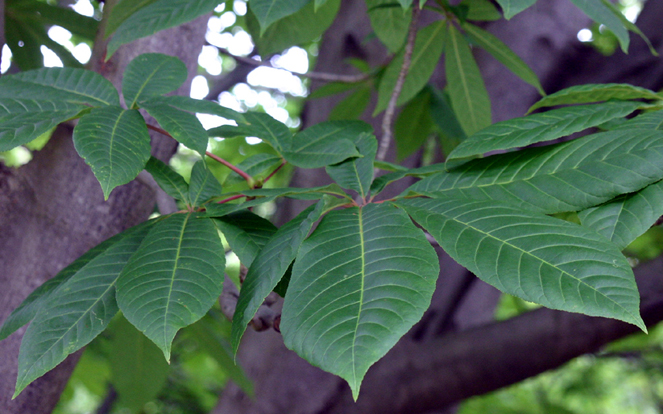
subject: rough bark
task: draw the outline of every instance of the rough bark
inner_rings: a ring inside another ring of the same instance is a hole
[[[256,385],[256,400],[248,399],[234,384],[226,388],[214,413],[272,414],[286,412],[301,414],[360,413],[424,413],[443,409],[466,398],[506,386],[560,365],[574,357],[599,350],[602,345],[635,331],[634,327],[616,321],[542,309],[505,322],[485,324],[496,294],[441,252],[441,276],[432,306],[423,319],[387,356],[373,367],[366,376],[358,402],[354,403],[347,387],[341,380],[312,367],[285,348],[279,334],[249,332],[242,343],[239,359]],[[535,70],[548,93],[581,82],[629,82],[655,88],[663,79],[656,68],[652,76],[644,76],[643,67],[659,68],[661,59],[654,60],[640,50],[639,40],[633,38],[633,59],[620,53],[607,59],[576,40],[577,31],[589,24],[587,18],[569,2],[540,0],[535,6],[508,22],[491,23],[486,27],[512,48]],[[493,103],[493,120],[498,121],[524,115],[529,106],[540,98],[535,89],[518,79],[487,54],[478,52],[477,57]],[[323,40],[317,70],[347,73],[348,69],[339,65],[349,52],[338,47],[346,42],[356,54],[355,37],[368,23],[358,23],[355,14],[341,16],[347,23],[336,23]],[[643,300],[642,313],[648,324],[663,320],[663,285],[660,281],[663,259],[637,269]],[[657,24],[663,11],[662,2],[648,2],[639,24],[659,49],[661,42]],[[306,105],[304,121],[323,121],[335,101],[320,101]],[[295,185],[320,185],[322,174],[295,173]],[[433,82],[442,87],[437,81],[443,71],[438,68]],[[602,74],[597,80],[589,80],[595,70]],[[285,210],[287,217],[297,211]]]
[[[114,190],[108,201],[104,201],[101,189],[90,169],[76,153],[71,140],[72,126],[60,126],[44,149],[35,154],[33,161],[17,170],[0,166],[0,284],[0,322],[4,320],[9,314],[31,291],[87,250],[107,238],[146,219],[154,209],[155,195],[151,189],[136,182],[131,183]],[[75,363],[76,357],[70,358],[53,371],[32,384],[15,400],[11,401],[17,370],[17,355],[24,328],[0,343],[0,412],[4,414],[33,414],[50,413],[57,402]],[[92,65],[119,87],[124,68],[133,57],[146,52],[159,52],[177,56],[186,63],[190,74],[195,74],[197,67],[197,57],[203,43],[206,26],[204,17],[189,24],[169,30],[122,47],[109,62],[94,61]],[[153,140],[154,155],[167,160],[177,147],[174,141],[161,137]],[[188,93],[188,82],[177,92]]]

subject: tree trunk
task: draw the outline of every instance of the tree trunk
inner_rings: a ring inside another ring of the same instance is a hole
[[[151,189],[135,181],[114,190],[108,201],[104,201],[100,186],[90,169],[76,153],[71,139],[72,125],[59,126],[45,148],[37,153],[31,162],[17,170],[0,166],[0,287],[0,322],[4,320],[31,291],[86,251],[103,240],[127,228],[144,221],[155,208],[155,194]],[[51,372],[33,383],[15,400],[11,401],[17,372],[17,356],[24,328],[0,343],[0,414],[49,414],[56,404],[77,359],[74,355]],[[129,61],[139,54],[147,52],[159,52],[177,56],[187,64],[190,79],[177,93],[188,94],[190,81],[197,70],[197,57],[204,41],[206,16],[186,25],[161,32],[155,36],[137,41],[121,48],[108,62],[94,61],[91,66],[110,79],[119,90],[123,71]],[[153,154],[166,161],[174,152],[177,145],[172,139],[153,137]]]
[[[636,328],[617,321],[543,309],[503,322],[488,322],[495,302],[495,291],[476,279],[438,249],[442,270],[431,308],[406,337],[367,373],[357,404],[353,402],[348,387],[343,381],[312,366],[284,347],[282,339],[276,332],[257,333],[247,332],[240,349],[239,360],[255,383],[256,397],[253,401],[231,383],[224,392],[213,414],[273,414],[286,412],[300,414],[406,413],[413,414],[442,410],[468,397],[494,390],[556,367],[584,353],[595,352],[609,342],[634,332]],[[640,52],[642,41],[632,38],[633,60],[620,52],[609,58],[600,55],[590,47],[577,42],[577,32],[590,24],[586,17],[568,1],[540,0],[536,5],[508,22],[500,21],[485,26],[506,43],[534,69],[548,93],[581,82],[628,82],[657,89],[663,80],[660,61]],[[362,42],[368,22],[346,2],[342,5],[342,13],[323,39],[316,70],[345,74],[350,70],[341,63],[350,55],[369,57],[382,56],[373,50],[375,44]],[[493,103],[493,120],[498,121],[520,116],[539,98],[535,89],[518,79],[487,54],[479,51],[477,57]],[[636,269],[640,290],[643,294],[642,313],[648,325],[663,320],[663,283],[659,277],[663,267],[663,258]],[[658,22],[663,12],[663,2],[646,2],[639,25],[661,51],[661,43]],[[304,122],[325,120],[336,100],[318,100],[307,104],[303,117]],[[295,172],[294,186],[321,185],[325,179],[324,173],[314,174]],[[300,209],[289,202],[280,216],[292,217]],[[439,67],[432,82],[442,87],[438,80],[443,70]],[[597,80],[591,80],[596,71],[601,73]]]

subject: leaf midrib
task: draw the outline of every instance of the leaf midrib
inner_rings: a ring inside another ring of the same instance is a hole
[[[467,100],[468,106],[468,112],[472,120],[473,126],[476,127],[477,123],[476,116],[474,112],[474,108],[471,104],[471,98],[467,84],[467,80],[465,74],[459,52],[460,50],[456,37],[460,33],[456,33],[455,27],[451,26],[449,31],[451,40],[453,47],[453,52],[457,65],[458,70],[458,74],[461,80],[463,92]]]
[[[167,346],[167,334],[169,309],[175,278],[177,272],[180,255],[182,247],[182,243],[185,230],[186,226],[191,215],[189,212],[186,216],[182,224],[178,241],[172,274],[171,275],[170,285],[168,290],[168,294],[166,300],[166,304],[164,312],[164,328],[163,330],[164,346]],[[167,360],[170,364],[170,350],[168,350]]]
[[[358,220],[360,243],[360,247],[361,269],[360,273],[361,279],[359,303],[359,309],[357,313],[357,320],[353,334],[352,343],[352,356],[351,356],[353,371],[353,379],[354,387],[357,387],[357,363],[355,354],[357,334],[363,306],[365,283],[365,244],[363,228],[363,208],[359,207],[358,210]]]

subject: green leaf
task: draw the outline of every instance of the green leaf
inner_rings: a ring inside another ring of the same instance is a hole
[[[501,19],[502,15],[493,3],[489,0],[464,0],[458,5],[462,6],[466,6],[469,8],[467,16],[467,20],[478,21],[493,21]]]
[[[421,178],[429,176],[435,173],[446,171],[445,164],[441,163],[439,164],[434,164],[423,167],[410,169],[405,169],[385,174],[376,178],[371,185],[370,190],[372,195],[376,195],[380,192],[390,183],[409,176]]]
[[[169,362],[172,341],[177,331],[201,318],[217,300],[222,290],[225,266],[224,250],[214,223],[206,219],[196,219],[190,214],[174,214],[161,220],[153,227],[120,275],[117,287],[117,301],[126,318],[158,346]]]
[[[8,6],[8,10],[12,10],[10,14],[23,20],[28,18],[33,25],[49,26],[58,25],[65,28],[75,35],[81,36],[93,41],[99,25],[98,21],[91,17],[84,16],[69,8],[55,6],[37,1],[26,1],[20,2],[12,1]]]
[[[222,106],[217,102],[206,100],[199,100],[184,96],[175,95],[171,96],[165,96],[151,99],[143,103],[146,104],[165,104],[176,108],[195,113],[200,113],[216,115],[231,120],[233,120],[240,124],[246,123],[246,121],[243,114],[228,108]]]
[[[661,100],[663,97],[650,90],[626,84],[587,84],[567,88],[552,94],[546,96],[529,108],[528,114],[539,108],[560,105],[589,103],[605,101],[612,99],[625,100],[640,99],[657,100]]]
[[[648,112],[637,116],[625,122],[621,125],[614,129],[619,130],[647,129],[652,130],[663,130],[663,110]]]
[[[383,7],[390,4],[394,4],[394,0],[366,0],[367,9],[371,25],[376,35],[383,44],[388,48],[390,52],[395,53],[399,51],[405,43],[408,31],[411,21],[411,13],[404,12],[402,9],[395,7]]]
[[[444,47],[446,21],[440,20],[418,31],[411,58],[410,66],[401,91],[397,100],[397,105],[401,105],[412,99],[427,83],[439,61]],[[404,54],[404,49],[394,58],[387,68],[380,82],[378,90],[378,102],[374,114],[375,115],[387,108],[390,99],[403,64]]]
[[[603,4],[607,7],[612,10],[613,14],[617,16],[623,25],[626,29],[635,33],[643,39],[649,48],[650,52],[653,56],[660,56],[656,50],[647,37],[638,27],[625,16],[617,6],[618,5],[613,4],[608,0],[601,0]]]
[[[430,109],[431,101],[431,93],[427,90],[423,90],[411,101],[404,107],[398,116],[394,125],[394,137],[396,142],[397,156],[397,160],[402,160],[420,148],[426,141],[433,129],[433,122]]]
[[[447,91],[441,92],[435,88],[428,86],[432,92],[432,96],[430,108],[432,118],[437,128],[440,139],[443,152],[448,155],[455,147],[467,138],[454,111],[451,106],[450,99]]]
[[[176,199],[186,202],[190,204],[191,202],[188,196],[189,191],[189,187],[183,177],[163,162],[151,156],[146,165],[145,169],[150,173],[157,183],[167,194]]]
[[[298,252],[284,304],[280,325],[285,345],[316,366],[340,376],[348,382],[356,400],[361,382],[369,367],[384,355],[421,317],[430,304],[439,270],[438,257],[421,230],[417,229],[404,212],[385,204],[369,204],[361,208],[355,207],[331,212],[323,219],[314,232],[302,245]]]
[[[101,185],[106,200],[111,191],[116,187],[127,183],[135,178],[145,166],[150,157],[150,137],[144,120],[137,110],[125,110],[118,106],[108,106],[100,108],[95,108],[88,114],[81,118],[74,130],[73,137],[75,147],[80,156],[90,165],[95,176]]]
[[[621,249],[625,248],[640,235],[644,234],[663,214],[663,182],[659,181],[644,188],[637,192],[620,196],[608,203],[579,212],[578,215],[583,225],[594,230],[608,239]]]
[[[275,22],[268,27],[262,34],[257,20],[252,12],[247,15],[247,26],[261,56],[266,57],[285,50],[292,46],[299,45],[313,41],[324,33],[334,21],[340,7],[340,0],[327,0],[324,5],[320,5],[316,2],[311,1],[297,12]]]
[[[120,240],[113,244],[109,248],[92,259],[49,295],[25,333],[19,354],[19,368],[14,398],[31,382],[56,366],[70,354],[83,347],[104,330],[118,309],[115,299],[115,284],[122,269],[138,247],[151,225],[149,222],[128,231]]]
[[[182,144],[204,156],[208,146],[209,138],[207,132],[195,115],[181,110],[169,105],[163,104],[142,103],[140,106],[146,110],[160,125],[164,129],[176,140]]]
[[[611,101],[604,103],[591,105],[567,107],[527,116],[504,121],[491,125],[464,141],[449,155],[448,160],[480,155],[491,151],[512,149],[559,138],[599,125],[614,119],[624,117],[636,110],[641,104],[636,102]]]
[[[322,200],[314,205],[307,208],[290,221],[277,230],[255,257],[249,269],[242,287],[233,318],[231,337],[231,343],[234,353],[236,354],[242,337],[248,324],[253,318],[256,312],[267,296],[277,285],[295,258],[302,243],[310,231],[313,225],[324,213],[326,200]]]
[[[43,66],[43,56],[40,49],[40,41],[29,25],[22,21],[14,19],[9,15],[5,15],[5,31],[6,41],[12,52],[12,60],[20,69],[24,71],[33,69],[37,69]]]
[[[248,268],[271,237],[276,233],[277,229],[271,222],[247,210],[233,213],[213,220],[216,225],[226,238],[231,248],[239,258],[241,262]]]
[[[60,123],[73,118],[86,109],[85,106],[73,103],[42,100],[0,98],[0,152],[7,151],[20,145],[26,144],[48,132]]]
[[[481,74],[467,42],[463,36],[453,25],[449,25],[449,31],[447,39],[445,61],[447,80],[447,88],[454,111],[463,129],[467,135],[471,135],[491,124],[491,106],[487,91]]]
[[[508,20],[517,14],[523,11],[533,5],[537,0],[497,0],[498,4],[502,7],[504,13],[504,17]]]
[[[94,72],[81,69],[69,68],[43,68],[37,70],[18,73],[18,74],[0,77],[0,98],[11,98],[28,97],[33,100],[45,100],[63,103],[78,104],[93,106],[120,105],[117,91],[111,83],[100,75]]]
[[[370,103],[372,92],[372,88],[368,85],[362,85],[355,91],[342,100],[333,108],[328,117],[329,121],[340,120],[353,120],[361,118],[361,117]]]
[[[164,360],[161,352],[155,345],[123,317],[113,322],[112,336],[108,358],[111,370],[110,383],[116,391],[119,397],[117,403],[136,412],[140,412],[145,404],[154,399],[165,385],[170,369],[168,363]]]
[[[434,174],[410,187],[410,191],[421,192],[435,192],[441,195],[460,193],[467,197],[479,200],[502,200],[530,211],[553,213],[582,210],[608,201],[621,194],[636,191],[663,178],[663,132],[639,129],[612,131],[590,135],[576,140],[554,145],[527,149],[512,153],[494,155],[484,158],[470,161],[445,173]]]
[[[104,33],[104,38],[107,38],[117,30],[124,21],[139,10],[156,2],[158,0],[123,0],[113,6],[110,12]]]
[[[273,154],[263,153],[258,153],[247,158],[235,166],[254,178],[260,174],[282,163],[282,158]],[[233,171],[226,179],[224,183],[226,185],[231,185],[246,181],[240,175]]]
[[[535,87],[540,94],[545,96],[545,92],[543,89],[537,76],[531,68],[507,46],[500,40],[489,32],[469,23],[464,23],[463,28],[470,40],[488,52],[513,73],[527,83]]]
[[[0,340],[4,339],[21,327],[30,322],[44,305],[48,303],[49,298],[58,287],[66,282],[93,259],[105,252],[116,243],[123,239],[130,232],[124,232],[110,238],[94,247],[81,256],[52,278],[45,282],[31,293],[9,316],[4,322],[0,330]]]
[[[259,21],[261,28],[261,34],[264,34],[268,27],[273,23],[279,20],[295,13],[304,7],[311,0],[252,0],[249,4],[250,9]]]
[[[222,191],[222,186],[211,172],[204,161],[201,160],[195,163],[192,169],[189,187],[189,199],[193,207],[194,206],[199,206],[211,198],[221,195]]]
[[[632,269],[625,258],[615,246],[599,234],[576,224],[534,213],[527,212],[504,203],[479,201],[453,197],[443,199],[414,199],[398,201],[396,205],[403,207],[416,221],[426,229],[452,258],[486,282],[502,291],[549,308],[617,319],[634,324],[646,332],[646,328],[639,314],[639,296]]]
[[[140,54],[129,63],[124,73],[122,81],[122,91],[125,103],[127,107],[133,109],[137,108],[137,103],[173,91],[182,85],[187,80],[187,69],[184,63],[179,59],[175,57],[157,53]]]
[[[315,125],[295,135],[289,150],[283,152],[284,158],[293,165],[303,168],[317,168],[338,163],[352,157],[361,157],[362,155],[358,152],[354,141],[362,134],[369,134],[373,131],[370,125],[362,121],[327,121]]]
[[[239,137],[256,137],[262,139],[274,148],[279,154],[290,148],[292,141],[292,134],[287,126],[265,113],[253,112],[249,112],[242,115],[246,123],[238,126],[225,125],[208,130],[208,136],[222,136],[226,138]]]
[[[374,162],[377,151],[377,139],[370,133],[363,133],[355,138],[355,144],[360,154],[364,156],[360,158],[353,158],[334,165],[330,165],[326,167],[327,174],[342,187],[356,191],[364,198],[368,193],[369,187],[373,179]]]
[[[178,0],[158,0],[152,4],[141,8],[131,15],[119,25],[109,43],[107,49],[106,59],[109,59],[121,45],[126,44],[138,39],[152,35],[162,30],[177,26],[190,21],[200,16],[213,11],[215,7],[219,4],[219,0],[190,0],[186,1]]]
[[[618,11],[606,6],[601,0],[571,0],[571,2],[579,8],[589,17],[596,22],[603,25],[614,33],[619,41],[621,48],[624,53],[627,53],[629,44],[629,34],[621,19],[617,15]]]
[[[330,82],[320,86],[316,89],[312,91],[308,97],[308,99],[316,99],[325,97],[345,92],[357,88],[358,85],[353,83],[335,82]]]

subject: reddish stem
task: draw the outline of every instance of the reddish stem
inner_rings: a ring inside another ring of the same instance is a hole
[[[240,194],[233,196],[232,196],[216,203],[221,204],[225,203],[241,198],[246,197],[245,195]]]
[[[282,163],[272,172],[264,179],[263,183],[265,183],[269,181],[285,164],[286,166],[287,161],[283,160],[282,159]]]

